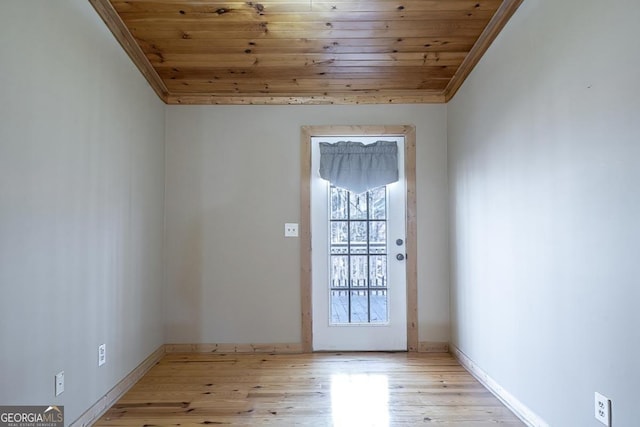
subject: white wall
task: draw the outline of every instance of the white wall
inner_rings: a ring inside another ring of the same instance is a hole
[[[161,308],[162,288],[164,137],[164,107],[87,1],[4,0],[0,12],[0,350],[0,404],[64,404],[67,425],[77,417],[163,343]],[[54,398],[54,374],[63,369],[66,375],[66,391]],[[97,348],[100,343],[107,343],[107,365],[97,368]]]
[[[369,124],[413,124],[417,125],[418,227],[420,341],[449,342],[447,235],[446,110],[445,105],[393,106],[174,106],[167,108],[166,191],[166,337],[168,343],[299,343],[301,339],[299,240],[283,237],[284,222],[299,222],[300,154],[300,126],[305,125]]]
[[[448,108],[448,126],[452,227],[452,342],[500,384],[552,426],[581,427],[601,425],[594,419],[594,390],[612,398],[614,426],[635,426],[640,418],[638,386],[640,382],[640,312],[637,307],[640,300],[640,190],[640,94],[639,3],[635,0],[605,2],[526,0]]]

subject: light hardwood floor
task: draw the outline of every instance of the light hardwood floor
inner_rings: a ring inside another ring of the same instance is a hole
[[[410,426],[484,427],[491,426],[515,427],[525,425],[469,374],[448,354],[392,353],[323,353],[286,355],[248,354],[185,353],[167,355],[154,367],[100,419],[93,425],[97,427],[120,426],[191,426],[200,425],[273,426],[333,426],[337,427]]]

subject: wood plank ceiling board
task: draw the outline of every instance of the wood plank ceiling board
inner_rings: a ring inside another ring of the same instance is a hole
[[[442,103],[450,100],[523,0],[271,0],[251,1],[189,0],[89,0],[133,61],[159,96],[168,104],[333,104]]]

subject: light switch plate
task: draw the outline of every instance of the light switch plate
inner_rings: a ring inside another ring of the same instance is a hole
[[[285,234],[284,232],[285,237],[298,237],[298,224],[296,223],[285,223]]]

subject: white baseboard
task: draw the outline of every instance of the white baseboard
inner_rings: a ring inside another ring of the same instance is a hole
[[[88,427],[96,421],[113,405],[143,376],[165,355],[165,347],[163,344],[149,356],[122,380],[88,409],[77,419],[71,423],[69,427]]]
[[[302,344],[298,343],[253,344],[234,344],[230,343],[226,344],[203,344],[166,344],[165,349],[166,353],[188,353],[192,352],[197,353],[270,353],[279,354],[302,353]]]
[[[455,346],[450,344],[450,351],[463,367],[494,395],[529,427],[549,427],[549,424],[532,411],[525,405],[507,391],[484,371],[472,360]]]

